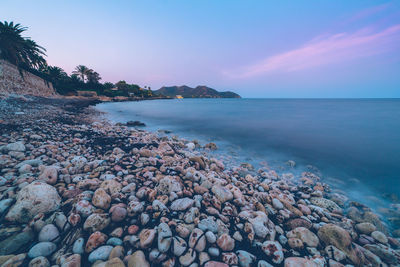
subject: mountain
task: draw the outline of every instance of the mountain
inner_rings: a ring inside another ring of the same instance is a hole
[[[184,98],[242,98],[238,94],[228,91],[222,92],[218,92],[217,90],[210,88],[206,86],[198,86],[194,88],[184,85],[182,86],[177,86],[163,87],[155,91],[156,94],[165,96],[170,97],[176,97],[178,94]]]

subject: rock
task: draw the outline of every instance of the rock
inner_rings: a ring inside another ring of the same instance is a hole
[[[189,248],[186,253],[179,257],[179,261],[182,266],[189,266],[196,258],[196,252],[191,248]]]
[[[112,246],[104,245],[106,246],[102,246],[96,249],[92,252],[89,254],[88,261],[92,263],[98,260],[107,260],[113,248]]]
[[[370,244],[372,245],[366,245],[363,247],[367,249],[370,251],[374,254],[376,255],[386,263],[394,265],[397,265],[399,262],[398,256],[396,256],[396,251],[386,246],[380,245],[381,244],[375,245]]]
[[[116,258],[116,257],[119,258],[123,258],[125,254],[125,252],[124,247],[123,247],[119,245],[117,246],[115,246],[112,250],[109,256],[109,259]]]
[[[81,265],[81,255],[77,254],[72,254],[72,255],[68,257],[62,262],[61,267],[80,267]]]
[[[125,267],[125,265],[121,259],[119,258],[113,258],[109,260],[108,260],[105,265],[105,267]]]
[[[282,203],[278,199],[274,198],[272,200],[272,204],[275,209],[279,210],[284,209],[284,207]]]
[[[342,251],[335,247],[331,245],[325,247],[325,252],[328,256],[336,261],[341,261],[345,259],[346,258],[346,254]]]
[[[29,229],[29,230],[25,231],[15,234],[0,242],[0,255],[8,255],[18,251],[21,248],[32,242],[34,238],[34,234],[33,231]]]
[[[204,219],[203,219],[198,223],[197,227],[205,232],[206,230],[213,232],[213,233],[217,233],[218,231],[218,224],[211,218],[213,217],[209,217]]]
[[[238,262],[240,266],[244,267],[248,267],[252,266],[252,265],[255,261],[256,260],[256,256],[246,251],[242,250],[238,250],[236,253],[238,258]]]
[[[278,242],[274,241],[265,241],[262,245],[262,247],[261,247],[264,253],[269,257],[270,257],[272,262],[276,264],[279,264],[283,261],[284,257],[282,247]]]
[[[0,256],[0,266],[4,265],[2,264],[4,263],[15,256],[16,255],[10,254],[12,255],[8,255]]]
[[[126,217],[127,216],[127,212],[126,208],[118,206],[117,206],[110,208],[111,216],[111,220],[114,222],[119,222],[123,221]]]
[[[108,239],[106,243],[107,245],[118,246],[123,244],[123,242],[120,238],[114,237],[110,237],[112,238]]]
[[[97,231],[93,233],[89,236],[89,237],[85,247],[85,252],[88,253],[92,252],[93,250],[101,245],[105,244],[105,243],[107,239],[107,235],[104,234],[98,231]],[[76,254],[80,254],[82,253],[78,253]]]
[[[217,240],[217,245],[222,249],[220,250],[227,251],[231,251],[234,249],[235,245],[235,240],[232,238],[227,234],[222,234]]]
[[[308,229],[310,229],[312,227],[312,223],[302,218],[296,218],[288,221],[285,225],[289,230],[292,230],[298,227],[304,227]]]
[[[178,200],[173,201],[171,205],[171,209],[175,211],[182,211],[186,210],[194,205],[194,200],[186,197],[187,198],[176,199]]]
[[[38,240],[41,242],[47,242],[45,241],[52,242],[57,242],[60,240],[59,236],[59,232],[56,226],[52,224],[48,224],[44,226],[39,233]]]
[[[143,229],[139,235],[140,243],[140,247],[142,248],[146,248],[150,247],[153,242],[154,239],[156,234],[156,230],[152,229]]]
[[[317,247],[319,242],[319,240],[317,236],[305,227],[298,227],[287,233],[287,238],[296,238],[300,239],[303,243],[310,247]]]
[[[26,150],[25,145],[21,142],[14,142],[16,143],[11,143],[7,145],[6,144],[6,149],[9,151],[15,151],[24,152]]]
[[[180,256],[186,251],[187,245],[186,241],[182,238],[178,236],[174,236],[173,238],[172,249],[171,249],[174,255],[179,257]]]
[[[214,233],[210,231],[207,231],[205,234],[206,238],[208,243],[213,244],[215,243],[217,239]]]
[[[47,260],[48,259],[42,256],[38,256],[40,257],[37,257],[33,259],[29,262],[29,267],[50,267],[50,262]]]
[[[386,244],[388,243],[388,239],[385,234],[379,231],[375,231],[371,233],[371,236],[377,241],[381,243]]]
[[[238,258],[236,254],[232,252],[227,252],[229,253],[222,253],[222,258],[223,262],[231,266],[233,265],[237,265],[238,263]]]
[[[14,256],[10,258],[1,265],[1,267],[15,267],[22,266],[25,260],[27,255],[26,253],[22,253]]]
[[[220,253],[219,249],[216,247],[211,247],[208,249],[208,253],[213,257],[218,257]]]
[[[98,188],[95,192],[92,199],[92,204],[97,207],[102,209],[107,210],[110,206],[111,201],[111,197],[107,194],[105,190],[101,188]]]
[[[128,121],[126,124],[127,126],[132,127],[142,127],[146,126],[145,123],[138,121]]]
[[[0,216],[2,216],[12,204],[13,204],[14,200],[10,198],[6,199],[4,199],[0,201]]]
[[[158,227],[158,250],[162,253],[164,253],[168,251],[170,247],[172,240],[172,233],[170,227],[165,223],[161,223]]]
[[[77,212],[85,218],[92,214],[94,212],[95,208],[91,205],[89,201],[85,200],[81,200],[77,202],[75,206],[76,212]]]
[[[364,222],[363,223],[359,223],[355,225],[355,227],[359,233],[366,234],[368,235],[376,230],[376,227],[372,223]]]
[[[195,228],[191,233],[189,239],[189,247],[194,249],[199,252],[200,252],[204,251],[206,244],[206,239],[202,230],[198,228]]]
[[[288,257],[290,258],[286,258],[284,263],[284,267],[319,267],[319,265],[314,262],[314,261],[303,258],[297,257]]]
[[[327,245],[332,245],[345,253],[354,264],[358,265],[362,265],[364,259],[361,253],[359,253],[351,246],[352,242],[351,236],[347,231],[340,227],[336,225],[332,224],[324,224],[318,231],[318,236],[322,242],[323,242]]]
[[[41,182],[37,181],[32,183],[20,190],[17,196],[17,200],[10,210],[6,216],[6,220],[13,222],[17,222],[26,223],[36,215],[42,213],[47,213],[52,212],[59,208],[60,203],[61,199],[57,192],[55,188],[48,184]]]
[[[46,166],[41,173],[38,178],[40,180],[42,180],[47,183],[53,185],[57,183],[58,175],[58,170],[56,166]]]
[[[288,244],[291,248],[296,250],[300,250],[304,248],[304,244],[303,244],[302,240],[301,240],[297,238],[289,238],[287,242],[288,242]]]
[[[181,192],[182,190],[181,184],[176,180],[173,178],[169,176],[167,176],[160,180],[158,185],[156,188],[156,190],[160,193],[164,195],[168,195],[172,192]]]
[[[81,156],[75,156],[71,161],[71,162],[75,167],[79,169],[83,168],[86,164],[87,163],[87,159],[85,157]]]
[[[233,194],[226,188],[218,185],[214,185],[211,189],[211,190],[217,198],[219,200],[223,203],[229,201],[233,199]]]
[[[128,263],[128,267],[150,267],[150,265],[147,261],[143,252],[139,250],[135,252],[129,257]]]
[[[74,242],[72,250],[74,254],[83,254],[84,252],[84,245],[85,241],[83,237],[79,238]]]
[[[314,197],[310,199],[310,202],[315,205],[323,208],[329,210],[327,211],[336,212],[342,212],[342,209],[334,202],[330,200],[323,198],[318,197]]]
[[[47,257],[48,256],[52,254],[57,248],[57,247],[54,243],[50,242],[40,242],[35,245],[29,250],[28,255],[31,258],[35,258],[41,256]]]
[[[203,266],[206,267],[229,267],[229,265],[225,263],[221,262],[214,261],[210,261],[208,262]]]
[[[110,222],[110,217],[109,219],[108,214],[103,214],[93,213],[95,214],[91,214],[86,220],[83,226],[83,228],[84,230],[89,232],[92,233],[96,231],[101,231],[108,226]]]

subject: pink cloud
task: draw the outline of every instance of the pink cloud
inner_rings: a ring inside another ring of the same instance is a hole
[[[230,77],[244,78],[273,73],[297,71],[330,64],[350,61],[355,59],[368,57],[390,51],[394,49],[399,49],[400,37],[400,24],[378,31],[373,31],[369,28],[365,28],[353,33],[342,33],[318,36],[302,46],[298,48],[268,57],[260,62],[249,65],[239,70],[231,72],[224,72],[224,74]]]

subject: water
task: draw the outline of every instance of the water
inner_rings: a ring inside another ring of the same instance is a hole
[[[296,161],[297,170],[304,170],[306,165],[313,165],[321,171],[325,180],[335,187],[343,189],[354,198],[364,203],[369,202],[376,205],[376,197],[392,194],[399,196],[400,187],[400,99],[186,99],[182,100],[157,100],[137,102],[124,102],[104,103],[97,106],[100,110],[107,112],[110,119],[117,122],[125,122],[129,120],[139,120],[146,123],[148,130],[170,130],[179,136],[204,142],[214,142],[220,147],[219,151],[235,158],[239,161],[247,161],[255,164],[262,161],[268,162],[269,166],[283,166],[288,159]],[[386,202],[381,202],[381,207],[385,206]]]

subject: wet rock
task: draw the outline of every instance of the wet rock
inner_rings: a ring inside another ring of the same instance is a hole
[[[310,199],[310,202],[315,205],[326,209],[332,212],[336,211],[337,212],[342,212],[342,209],[334,202],[330,200],[323,198],[316,197]]]
[[[41,230],[39,234],[38,239],[41,242],[47,242],[45,241],[52,242],[57,242],[60,240],[59,236],[59,232],[56,226],[52,224],[46,224]]]
[[[95,232],[89,236],[88,240],[85,247],[85,252],[89,253],[93,251],[93,250],[101,245],[105,244],[105,243],[107,239],[107,235],[104,234],[98,231]],[[80,251],[78,251],[74,253],[80,254],[82,253],[77,253]]]
[[[323,242],[327,245],[332,245],[336,247],[342,251],[346,253],[347,257],[349,257],[352,262],[357,265],[362,264],[364,260],[362,254],[358,253],[351,245],[352,241],[350,234],[345,230],[337,225],[331,224],[325,224],[320,228],[318,232],[318,236],[322,242]]]
[[[220,250],[227,251],[231,251],[234,249],[235,245],[235,240],[232,238],[227,234],[222,234],[217,240],[217,245],[222,249]]]
[[[376,245],[368,244],[370,245],[365,245],[364,247],[380,258],[386,263],[395,265],[399,263],[399,261],[397,253],[392,249],[386,246],[380,245],[381,244]]]
[[[54,243],[50,242],[40,242],[35,245],[29,250],[28,255],[31,258],[35,258],[41,256],[47,257],[48,256],[52,254],[57,248],[57,247]]]
[[[233,199],[233,194],[225,187],[220,186],[218,185],[214,185],[211,189],[211,190],[217,198],[222,203],[229,201]]]
[[[170,227],[165,223],[160,223],[158,227],[158,250],[162,253],[166,252],[169,250],[172,240],[172,233]]]
[[[366,222],[362,222],[364,223],[359,223],[355,225],[355,227],[357,230],[359,232],[363,234],[367,234],[367,235],[375,231],[376,229],[376,228],[373,224]]]
[[[304,219],[300,218],[296,218],[288,221],[285,225],[289,230],[292,230],[298,227],[304,227],[308,229],[310,229],[312,227],[312,223]]]
[[[187,244],[185,240],[183,238],[176,236],[174,238],[173,236],[172,251],[174,255],[179,257],[180,256],[185,252],[187,248]]]
[[[238,250],[236,253],[238,258],[238,262],[240,266],[244,267],[248,267],[252,266],[252,265],[256,260],[256,256],[246,251],[242,250]]]
[[[201,252],[205,249],[206,243],[206,239],[202,230],[198,228],[195,228],[191,233],[189,239],[189,247],[194,249],[199,252]]]
[[[208,262],[203,266],[206,267],[229,267],[229,265],[225,263],[221,262],[214,261],[210,261]]]
[[[222,253],[222,261],[227,264],[230,265],[237,265],[238,263],[238,258],[236,254],[232,252],[227,252],[229,253]]]
[[[113,248],[112,246],[104,245],[106,246],[102,246],[96,249],[92,252],[90,253],[88,257],[88,261],[92,263],[98,260],[107,260]]]
[[[270,257],[272,262],[276,264],[279,264],[283,261],[284,257],[282,247],[278,242],[274,241],[265,241],[262,245],[262,247],[261,247],[264,253],[269,257]]]
[[[128,267],[150,267],[150,265],[147,261],[145,257],[145,254],[141,251],[139,250],[135,252],[129,257],[128,263]]]
[[[152,229],[143,229],[140,234],[139,236],[140,242],[140,247],[142,248],[146,248],[150,247],[153,242],[154,239],[156,235],[156,230]]]
[[[10,198],[6,199],[4,199],[0,201],[0,216],[2,216],[12,204],[13,204],[14,200]]]
[[[20,254],[13,256],[6,261],[0,266],[4,267],[14,267],[21,266],[25,260],[27,255],[26,253],[21,253],[23,254]]]
[[[158,185],[156,188],[158,192],[164,195],[168,195],[172,192],[181,192],[182,190],[181,184],[178,181],[171,177],[169,176],[167,176],[160,180]]]
[[[77,254],[73,254],[71,255],[61,262],[61,267],[77,267],[81,266],[81,255]]]
[[[279,210],[284,209],[284,207],[282,203],[278,199],[274,198],[272,200],[272,204],[274,208]]]
[[[37,257],[33,259],[29,262],[29,267],[50,267],[50,262],[47,260],[48,259],[42,256],[38,256],[40,257]]]
[[[388,239],[385,234],[379,231],[375,231],[371,233],[371,236],[377,241],[381,243],[386,244],[388,243]]]
[[[208,231],[205,233],[205,237],[206,237],[208,243],[213,244],[215,243],[217,239],[214,233],[210,231]]]
[[[319,265],[314,262],[314,261],[303,258],[297,257],[288,257],[290,258],[286,258],[284,263],[284,267],[319,267]]]
[[[189,266],[196,258],[196,252],[191,248],[189,248],[186,253],[179,257],[179,263],[183,266]]]
[[[57,210],[60,204],[61,199],[57,192],[55,188],[47,184],[42,182],[37,181],[32,183],[20,190],[17,196],[17,201],[12,207],[6,216],[6,220],[14,222],[27,222],[31,219],[37,214],[42,213],[47,213]]]
[[[101,231],[108,226],[110,222],[110,217],[109,219],[108,214],[103,214],[93,213],[95,214],[91,214],[86,220],[83,226],[83,228],[84,230],[92,233],[96,231]]]
[[[14,142],[16,143],[11,143],[5,146],[6,150],[10,151],[14,151],[23,152],[26,150],[25,145],[21,142]]]
[[[341,261],[345,259],[346,258],[346,254],[342,251],[335,247],[331,245],[325,247],[325,252],[328,256],[336,261]]]
[[[124,256],[125,252],[124,247],[123,247],[119,245],[118,245],[114,247],[111,252],[109,256],[109,259],[115,258],[118,257],[116,258],[121,258],[121,260]]]
[[[105,265],[105,267],[125,267],[125,265],[121,259],[117,258],[113,258],[109,260],[108,260]]]
[[[32,230],[28,229],[27,231],[24,231],[20,233],[17,233],[5,239],[0,242],[0,255],[8,255],[18,251],[21,248],[25,246],[31,242],[34,238],[34,234]]]
[[[304,248],[304,244],[303,244],[302,240],[301,240],[297,238],[289,238],[287,242],[289,246],[293,249],[298,250],[300,250]]]
[[[84,246],[85,242],[84,238],[80,237],[82,238],[79,238],[74,242],[72,250],[74,254],[83,254],[84,252]]]
[[[287,233],[287,238],[296,238],[300,239],[303,243],[310,247],[317,247],[319,242],[319,240],[317,236],[305,227],[298,227]]]
[[[127,216],[127,212],[126,208],[119,206],[115,206],[110,209],[111,215],[111,220],[114,222],[119,222],[123,221],[126,217]]]
[[[110,206],[111,201],[111,197],[107,194],[105,190],[101,188],[100,188],[96,190],[93,196],[92,201],[93,205],[97,207],[105,210],[109,208]]]
[[[198,223],[197,227],[203,231],[208,231],[206,230],[213,232],[213,233],[217,233],[218,231],[218,224],[210,217],[203,219]]]
[[[40,180],[42,180],[49,184],[53,185],[57,183],[58,175],[58,170],[56,166],[46,166],[41,173],[38,178]]]
[[[175,211],[182,211],[186,210],[194,205],[194,200],[186,197],[187,198],[176,199],[178,200],[173,201],[171,205],[171,209]]]
[[[77,212],[85,218],[92,214],[93,213],[95,209],[91,204],[89,201],[85,200],[81,200],[79,201],[78,201],[75,207]]]

